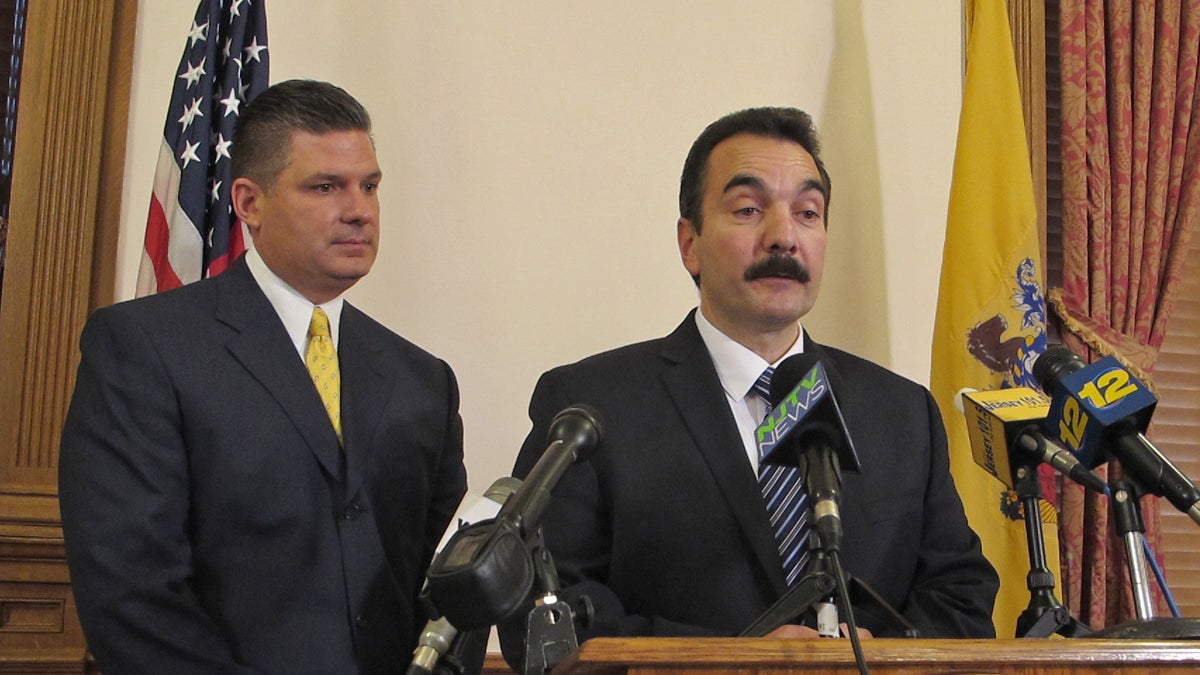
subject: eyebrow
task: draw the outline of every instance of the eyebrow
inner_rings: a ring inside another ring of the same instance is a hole
[[[753,189],[765,192],[767,189],[765,183],[757,176],[750,174],[737,174],[730,179],[724,187],[723,193],[727,193],[732,190],[739,187],[749,187]],[[823,183],[817,179],[807,179],[800,187],[796,194],[799,195],[807,192],[814,191],[819,192],[826,201],[828,197],[827,190]]]
[[[346,179],[346,175],[335,173],[324,173],[318,172],[309,176],[308,180],[315,180],[329,182],[333,182]],[[382,177],[382,169],[371,173],[364,177],[367,181],[379,181]]]

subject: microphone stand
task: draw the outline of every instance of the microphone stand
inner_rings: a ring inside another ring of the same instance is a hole
[[[1140,498],[1144,493],[1136,482],[1128,478],[1122,478],[1113,485],[1110,502],[1115,522],[1116,530],[1122,537],[1125,543],[1127,560],[1136,612],[1139,622],[1155,618],[1155,612],[1149,588],[1149,583],[1143,546],[1145,526],[1141,511]]]
[[[1093,633],[1090,637],[1103,638],[1144,639],[1200,639],[1200,618],[1170,617],[1156,618],[1150,594],[1143,546],[1145,527],[1141,512],[1140,499],[1146,492],[1135,479],[1126,476],[1113,484],[1110,502],[1117,532],[1121,534],[1125,542],[1131,582],[1137,615],[1137,619],[1105,628]]]
[[[1030,567],[1027,577],[1027,586],[1031,595],[1029,604],[1016,621],[1016,636],[1024,638],[1042,638],[1057,633],[1066,637],[1083,637],[1091,634],[1091,628],[1071,616],[1069,611],[1054,595],[1055,575],[1047,567],[1044,537],[1039,512],[1039,501],[1042,496],[1036,461],[1031,462],[1022,460],[1017,465],[1014,472],[1014,489],[1022,502]],[[1024,456],[1020,453],[1012,453],[1013,457]]]
[[[560,586],[556,568],[550,550],[539,544],[531,550],[538,587],[534,606],[527,617],[526,649],[524,663],[524,675],[542,675],[551,671],[578,646],[575,623],[578,619],[585,628],[590,622],[592,613],[591,601],[585,597],[580,599],[581,605],[578,612],[558,596]]]
[[[854,605],[877,609],[893,628],[898,628],[905,638],[919,638],[919,630],[885,600],[866,582],[847,574],[843,588],[839,589],[837,578],[829,568],[837,566],[835,570],[840,570],[840,560],[831,561],[826,552],[820,545],[816,533],[812,532],[810,536],[813,546],[814,557],[807,570],[780,598],[741,633],[740,637],[762,637],[779,627],[789,623],[795,623],[798,618],[826,598],[833,596],[847,600],[844,612],[850,617]]]

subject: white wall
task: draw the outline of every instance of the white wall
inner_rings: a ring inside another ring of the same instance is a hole
[[[818,339],[874,359],[925,383],[960,95],[960,2],[889,0],[730,1],[726,0],[611,0],[588,3],[536,0],[424,3],[390,0],[271,0],[268,7],[272,81],[304,76],[336,82],[358,97],[372,113],[383,171],[383,245],[373,273],[350,292],[349,299],[390,327],[449,361],[460,378],[470,486],[479,490],[507,471],[528,428],[525,406],[538,375],[550,367],[625,343],[664,335],[697,302],[694,287],[680,264],[674,238],[679,172],[690,143],[706,124],[732,110],[759,105],[793,105],[813,113],[822,132],[826,161],[833,177],[829,254],[821,300],[804,323]],[[195,0],[152,0],[139,6],[117,289],[118,299],[132,298],[156,154],[175,72],[195,7]]]

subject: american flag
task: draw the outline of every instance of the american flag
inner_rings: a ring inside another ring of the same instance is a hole
[[[156,168],[142,258],[138,273],[137,296],[149,295],[221,273],[246,249],[243,228],[231,208],[230,193],[231,174],[229,150],[240,106],[266,88],[269,80],[265,0],[201,0],[191,27],[175,81]]]

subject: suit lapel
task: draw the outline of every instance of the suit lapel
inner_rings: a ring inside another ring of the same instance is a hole
[[[342,372],[343,392],[343,432],[347,464],[346,498],[353,499],[365,476],[365,469],[372,447],[371,442],[383,411],[399,379],[391,365],[393,361],[382,357],[384,346],[371,329],[371,321],[360,311],[346,302],[342,315],[339,342],[339,363]]]
[[[786,587],[776,542],[767,520],[758,484],[745,455],[742,442],[711,359],[695,325],[694,315],[690,314],[685,320],[664,342],[663,357],[674,365],[664,372],[663,381],[675,406],[747,539],[751,549],[774,586],[782,592]]]
[[[230,269],[216,278],[217,291],[216,318],[231,327],[236,333],[225,346],[251,375],[263,385],[296,427],[327,474],[341,478],[338,441],[320,399],[302,362],[293,352],[294,348],[276,312],[251,275],[244,258],[240,258]]]

